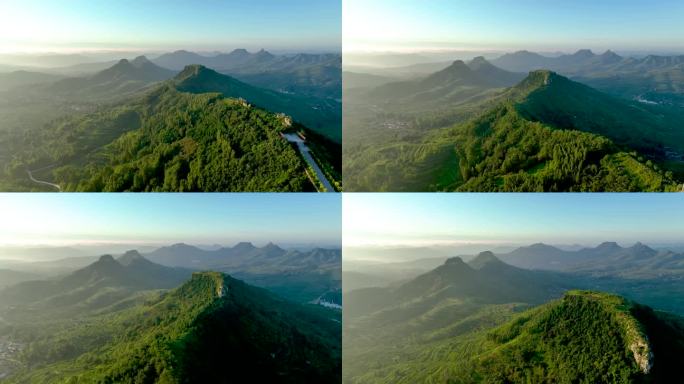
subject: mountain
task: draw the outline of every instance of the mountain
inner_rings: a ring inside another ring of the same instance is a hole
[[[228,273],[251,284],[266,288],[294,301],[309,302],[328,292],[338,292],[341,288],[341,251],[337,249],[328,249],[316,248],[309,251],[285,250],[274,244],[270,243],[262,247],[256,247],[252,244],[243,242],[231,247],[224,247],[214,250],[205,250],[184,244],[178,244],[168,247],[162,247],[146,255],[150,260],[167,266],[191,268],[197,270],[214,270]]]
[[[419,316],[442,306],[463,306],[465,302],[472,302],[471,306],[478,307],[483,304],[516,303],[540,303],[563,292],[565,282],[552,274],[521,269],[504,263],[491,252],[482,252],[467,264],[459,257],[450,258],[442,265],[409,281],[397,286],[382,288],[365,288],[345,293],[345,315],[350,317],[367,316],[386,323],[395,323],[405,321],[409,318],[414,318],[416,322],[426,321]]]
[[[33,382],[54,383],[75,380],[90,382],[131,382],[170,383],[203,382],[222,383],[252,381],[275,383],[325,382],[339,382],[341,373],[340,323],[335,312],[319,307],[298,305],[220,273],[206,272],[193,274],[191,279],[176,289],[128,309],[90,319],[82,318],[80,324],[63,327],[60,336],[48,332],[42,340],[30,341],[22,358],[28,367],[5,380],[11,382]]]
[[[452,349],[448,351],[437,350],[437,355],[433,355],[433,349],[443,344],[449,348],[460,347],[460,337],[468,340],[475,333],[504,323],[521,311],[561,296],[571,285],[569,281],[561,276],[546,272],[523,270],[504,263],[491,252],[482,252],[468,263],[457,257],[450,258],[440,266],[409,281],[382,288],[366,288],[344,293],[344,350],[344,382],[353,383],[397,382],[401,383],[426,382],[425,376],[432,369],[439,373],[446,369],[436,366],[445,362],[436,356],[460,356],[451,367],[457,367],[470,351]],[[432,366],[420,366],[421,360],[438,359]],[[439,382],[448,382],[443,378]]]
[[[624,61],[622,57],[609,50],[602,54],[598,55],[588,49],[581,49],[571,54],[565,54],[554,57],[550,57],[527,51],[521,51],[505,54],[498,58],[493,60],[494,65],[510,71],[519,72],[526,72],[543,69],[555,71],[568,75],[573,75],[586,70],[597,71],[600,69],[606,69],[615,64]]]
[[[684,319],[655,311],[617,296],[603,293],[582,291],[570,291],[561,299],[521,314],[512,321],[489,332],[484,347],[471,374],[498,382],[576,382],[585,380],[589,382],[669,382],[680,376],[676,356],[684,352]]]
[[[554,61],[554,58],[543,56],[539,54],[524,50],[511,53],[507,53],[496,59],[492,60],[493,64],[503,69],[514,72],[520,72],[524,73],[540,69],[551,69]]]
[[[374,100],[379,100],[383,103],[399,103],[410,104],[461,102],[476,97],[480,97],[485,93],[493,89],[512,85],[521,78],[516,74],[505,71],[493,66],[482,57],[478,57],[468,64],[460,60],[455,61],[449,66],[422,79],[390,83],[379,86],[369,92],[367,97]]]
[[[172,78],[176,72],[158,66],[150,61],[144,56],[140,56],[131,61],[123,59],[111,67],[101,71],[89,77],[68,78],[59,81],[47,88],[48,92],[54,93],[64,97],[94,97],[101,98],[126,95],[140,90],[153,83]]]
[[[154,59],[154,63],[160,66],[174,70],[183,70],[186,66],[196,64],[198,65],[207,64],[207,58],[198,54],[184,50],[179,50],[171,53],[166,53]]]
[[[341,112],[339,108],[339,103],[328,100],[286,94],[252,86],[203,66],[193,65],[187,67],[174,78],[175,88],[183,92],[198,93],[217,92],[231,98],[241,98],[252,104],[275,113],[285,113],[308,128],[337,141],[341,140]]]
[[[145,259],[136,251],[129,251],[121,257],[118,261],[110,255],[102,255],[98,261],[65,276],[50,280],[25,281],[7,288],[0,292],[0,304],[7,306],[21,306],[39,308],[58,308],[63,311],[73,306],[94,309],[109,305],[128,296],[137,291],[153,289],[168,289],[176,286],[186,279],[190,274],[189,270],[167,267],[153,263]]]
[[[610,50],[598,55],[585,49],[572,54],[568,54],[555,57],[547,57],[524,51],[511,54],[506,54],[497,59],[493,60],[494,64],[504,69],[519,72],[524,72],[541,69],[556,71],[575,80],[588,85],[615,96],[637,101],[647,105],[659,105],[667,107],[680,108],[684,105],[684,71],[684,55],[674,56],[666,56],[650,55],[643,57],[623,57]]]
[[[516,73],[507,71],[497,67],[487,60],[482,56],[476,57],[467,64],[469,68],[487,81],[493,85],[501,87],[509,87],[516,84],[526,76],[522,73]]]
[[[345,293],[343,379],[344,383],[495,382],[525,383],[580,382],[585,379],[589,382],[669,382],[679,376],[677,358],[684,350],[684,318],[658,311],[612,294],[567,289],[588,283],[563,274],[524,270],[506,264],[490,252],[482,252],[466,264],[459,258],[451,258],[443,265],[406,283],[385,288],[366,288]],[[535,252],[552,249],[541,243],[528,248]],[[615,248],[611,243],[605,243],[599,249]],[[631,248],[647,251],[641,244]],[[621,289],[630,289],[623,281]]]
[[[23,71],[16,71],[8,73],[0,73],[0,91],[6,91],[11,89],[44,83],[48,83],[57,81],[63,78],[62,76],[37,72]]]
[[[341,99],[341,54],[313,54],[275,55],[262,49],[256,53],[251,53],[244,49],[237,49],[229,53],[220,53],[213,56],[205,56],[185,51],[179,51],[162,55],[153,61],[159,65],[176,70],[181,70],[189,65],[202,65],[222,73],[230,75],[250,84],[286,93],[322,98]]]
[[[332,267],[338,268],[341,261],[340,251],[336,249],[329,249],[315,248],[309,251],[285,250],[272,242],[262,247],[257,247],[248,242],[241,242],[232,247],[223,247],[213,250],[205,250],[182,243],[160,248],[146,255],[150,260],[168,266],[203,269],[233,270],[229,273],[234,273],[238,270],[245,270],[258,268],[264,270],[288,268],[287,269],[315,267],[321,269]]]
[[[522,268],[580,273],[604,276],[615,276],[637,278],[658,278],[684,276],[684,254],[665,250],[657,251],[641,243],[637,243],[629,247],[622,247],[614,242],[605,242],[594,248],[585,248],[574,251],[566,251],[542,244],[537,244],[527,247],[521,247],[507,254],[500,255],[505,262]]]
[[[630,102],[610,96],[551,72],[536,72],[539,82],[543,80],[544,86],[536,86],[519,104],[519,111],[528,119],[566,129],[574,129],[593,133],[608,137],[616,143],[625,145],[647,155],[665,158],[664,147],[671,147],[684,153],[684,146],[677,144],[684,134],[674,123],[679,117],[657,108],[648,108],[635,102]]]
[[[117,105],[104,105],[95,112],[56,120],[36,133],[29,146],[13,148],[24,163],[15,165],[14,176],[32,185],[26,174],[26,169],[43,169],[40,173],[34,171],[33,176],[60,185],[63,191],[300,191],[315,189],[306,172],[308,164],[295,147],[282,138],[280,132],[288,130],[302,130],[307,133],[307,144],[323,168],[332,172],[334,163],[327,163],[337,152],[338,145],[291,122],[289,118],[259,109],[240,99],[228,99],[216,93],[195,93],[224,91],[232,95],[235,90],[255,91],[250,96],[260,95],[259,91],[233,79],[199,67],[190,67],[173,81],[163,83],[140,95]],[[263,100],[279,100],[277,95],[266,92]],[[298,104],[294,108],[305,108]]]
[[[469,121],[431,135],[421,146],[415,157],[404,157],[394,160],[404,166],[403,175],[425,174],[431,177],[429,186],[431,190],[486,191],[649,191],[679,190],[673,174],[662,169],[668,156],[665,145],[678,146],[669,150],[679,152],[679,139],[684,132],[677,127],[675,115],[614,98],[549,71],[536,71],[491,102],[484,111]]]

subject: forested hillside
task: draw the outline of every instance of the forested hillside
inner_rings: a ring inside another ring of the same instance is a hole
[[[334,382],[340,378],[340,323],[334,319],[335,313],[323,308],[298,305],[219,273],[195,273],[191,280],[167,294],[149,294],[142,302],[117,311],[110,311],[81,317],[80,323],[48,323],[42,332],[37,331],[20,356],[27,367],[8,379],[9,383],[36,382],[51,383],[72,382],[138,383],[142,382],[167,383],[206,382],[224,383],[251,380],[277,383]],[[24,328],[6,328],[2,331],[12,333],[20,339]]]
[[[673,151],[680,151],[678,144],[683,133],[677,126],[675,114],[618,100],[548,71],[536,71],[508,91],[470,109],[475,116],[466,122],[444,129],[433,129],[414,142],[395,141],[355,146],[346,151],[345,164],[348,185],[351,190],[442,191],[668,191],[680,189],[678,167],[667,168]]]

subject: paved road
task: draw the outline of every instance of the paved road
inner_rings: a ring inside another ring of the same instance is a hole
[[[303,140],[297,135],[292,133],[288,133],[283,135],[285,139],[289,142],[296,143],[299,150],[302,155],[315,171],[317,177],[322,183],[328,192],[334,192],[335,190],[311,155],[310,150]]]
[[[59,185],[45,181],[38,180],[34,178],[31,170],[27,170],[28,175],[31,181],[32,181],[39,184],[46,185],[50,186],[56,189],[61,192],[61,188]]]

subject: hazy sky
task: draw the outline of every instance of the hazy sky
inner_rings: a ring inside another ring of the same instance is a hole
[[[454,245],[469,243],[513,244],[526,245],[537,242],[556,244],[572,244],[595,245],[604,241],[616,241],[624,245],[630,245],[637,241],[662,244],[681,242],[684,231],[684,200],[680,194],[558,194],[554,193],[536,194],[467,194],[432,193],[428,194],[345,194],[343,198],[343,229],[345,246],[387,246],[394,245],[409,246]]]
[[[341,45],[341,0],[149,0],[0,0],[0,52],[23,51],[74,51],[92,49],[140,49],[149,50],[164,49],[227,50],[237,48],[257,49],[318,50],[339,50]]]
[[[680,50],[684,50],[684,1],[677,0],[431,0],[344,0],[343,13],[344,51],[411,51],[449,49],[482,49],[505,50],[521,49],[554,51],[558,50],[571,51],[579,48],[625,50]]]
[[[270,241],[280,244],[294,244],[337,245],[341,244],[341,198],[339,194],[283,193],[248,193],[220,194],[203,193],[199,194],[0,194],[0,245],[61,245],[103,243],[150,244],[165,244],[183,242],[194,244],[214,244],[231,245],[240,241],[251,241],[259,245]]]

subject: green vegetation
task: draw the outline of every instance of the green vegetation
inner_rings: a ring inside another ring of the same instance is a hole
[[[33,150],[23,156],[24,162],[16,162],[6,171],[16,178],[25,177],[24,167],[35,169],[44,164],[59,164],[50,171],[52,181],[68,191],[296,191],[312,189],[304,172],[304,161],[278,134],[286,128],[278,116],[250,106],[238,100],[227,99],[215,94],[193,95],[179,92],[168,86],[163,86],[135,102],[102,112],[75,119],[63,119],[52,128],[43,130],[41,136],[25,137],[26,147]],[[42,145],[28,145],[35,141]]]
[[[595,292],[569,291],[563,298],[516,315],[511,311],[516,307],[491,306],[470,316],[453,318],[451,326],[439,331],[411,336],[403,347],[389,343],[374,348],[373,353],[383,356],[373,359],[369,353],[350,357],[349,375],[345,375],[345,383],[409,383],[413,382],[454,383],[484,382],[489,383],[605,383],[670,382],[678,377],[678,366],[673,358],[684,351],[684,319],[674,316],[655,312],[647,307],[632,303],[618,296]],[[360,353],[359,346],[351,344],[349,353]],[[365,368],[355,367],[366,358]],[[477,324],[463,328],[469,321]]]
[[[159,84],[160,80],[168,79],[173,73],[140,57],[131,62],[123,60],[114,66],[89,77],[64,79],[53,84],[19,90],[16,95],[0,95],[0,116],[6,116],[8,125],[0,128],[0,189],[17,191],[89,191],[314,191],[317,180],[309,181],[307,165],[298,150],[280,137],[281,132],[292,130],[305,131],[312,154],[332,183],[341,191],[341,105],[335,99],[287,94],[252,86],[198,65],[190,65],[173,79]],[[23,103],[30,107],[17,109]]]
[[[630,305],[620,297],[590,292],[568,292],[563,299],[526,313],[518,317],[511,322],[488,333],[487,337],[494,345],[488,348],[492,352],[485,352],[479,358],[476,376],[482,377],[491,382],[525,382],[548,383],[554,382],[619,383],[633,382],[650,372],[652,361],[652,351],[638,321],[630,313]]]
[[[75,321],[59,323],[54,320],[45,328],[37,324],[7,327],[2,331],[17,338],[30,337],[20,359],[26,367],[8,379],[8,383],[33,382],[56,383],[154,383],[225,382],[252,380],[263,382],[334,382],[340,380],[340,325],[335,312],[318,307],[303,306],[286,301],[265,291],[219,273],[195,273],[190,281],[168,293],[149,293],[132,305],[88,315],[82,315]]]
[[[344,168],[347,190],[364,191],[671,191],[682,189],[677,180],[679,173],[668,158],[672,152],[684,151],[678,143],[684,142],[684,131],[676,128],[681,115],[616,99],[547,71],[537,71],[508,91],[483,101],[472,101],[455,106],[463,112],[449,114],[433,113],[432,124],[423,120],[422,126],[417,119],[406,114],[403,119],[405,127],[391,138],[385,135],[367,136],[369,143],[352,142],[346,147]],[[463,120],[471,115],[470,120],[448,128],[438,128],[443,122]],[[371,124],[372,118],[366,117],[365,123],[356,120],[355,124]]]
[[[395,283],[385,288],[366,288],[344,293],[344,383],[594,383],[673,382],[679,377],[677,356],[684,352],[684,318],[653,310],[613,294],[571,290],[575,287],[602,286],[657,302],[666,303],[654,282],[632,282],[616,279],[607,284],[605,276],[599,279],[551,272],[523,270],[504,263],[490,252],[483,252],[466,264],[459,258],[450,258],[441,266],[404,283]],[[675,290],[669,293],[670,301],[677,301]]]

